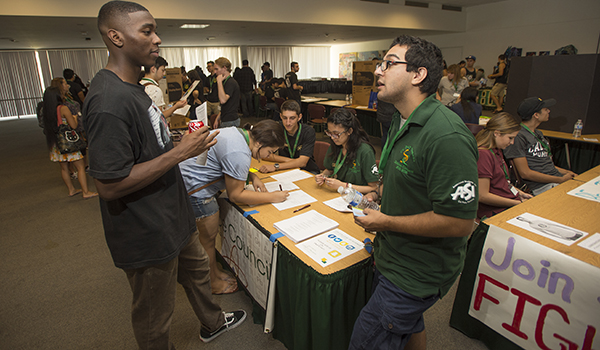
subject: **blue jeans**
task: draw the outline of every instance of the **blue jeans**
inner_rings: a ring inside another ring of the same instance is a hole
[[[224,122],[221,122],[220,128],[224,128],[233,126],[238,127],[240,126],[240,120],[238,117],[236,120]]]
[[[417,297],[406,292],[392,283],[376,269],[373,284],[373,293],[367,304],[362,310],[355,324],[351,338],[349,349],[403,349],[412,334],[424,331],[423,313],[439,299],[439,295],[435,295],[424,298]]]
[[[196,219],[200,219],[211,216],[219,211],[219,206],[215,196],[205,199],[201,199],[190,197],[190,199],[194,213]]]

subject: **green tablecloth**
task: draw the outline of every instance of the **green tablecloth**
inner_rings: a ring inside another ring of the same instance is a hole
[[[367,259],[353,266],[330,275],[321,275],[303,262],[280,243],[278,250],[276,288],[274,338],[279,339],[289,350],[326,350],[347,349],[354,324],[361,310],[370,297],[373,275],[372,259]]]
[[[489,227],[488,225],[481,223],[470,239],[464,266],[460,279],[450,319],[450,326],[460,331],[469,337],[480,340],[491,350],[512,350],[523,349],[518,346],[481,322],[468,314],[474,285],[483,247]]]

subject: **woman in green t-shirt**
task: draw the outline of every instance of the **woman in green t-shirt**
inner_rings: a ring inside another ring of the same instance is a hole
[[[341,108],[328,117],[326,134],[331,138],[331,143],[324,160],[325,170],[314,177],[319,186],[323,185],[332,190],[336,190],[341,186],[347,187],[350,183],[358,192],[367,193],[376,190],[378,179],[378,171],[375,159],[375,151],[369,142],[369,138],[355,115],[348,109]]]

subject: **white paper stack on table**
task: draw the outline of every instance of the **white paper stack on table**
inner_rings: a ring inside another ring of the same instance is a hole
[[[274,223],[274,227],[295,243],[297,243],[324,232],[337,228],[340,225],[335,221],[319,213],[315,210],[311,210],[305,213],[297,215],[291,218]]]

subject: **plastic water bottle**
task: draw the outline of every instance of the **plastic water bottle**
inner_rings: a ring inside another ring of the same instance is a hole
[[[374,202],[369,202],[366,197],[363,196],[363,194],[351,187],[346,187],[340,186],[338,189],[338,193],[340,193],[342,198],[347,203],[354,207],[362,210],[366,208],[375,210],[379,211],[379,205]]]
[[[353,98],[351,94],[349,97],[349,104],[352,105],[353,103]]]
[[[345,99],[346,103],[348,104],[350,100],[350,95],[348,94],[346,94]]]
[[[582,119],[578,119],[574,126],[573,135],[575,138],[581,137],[582,130],[583,126]]]

